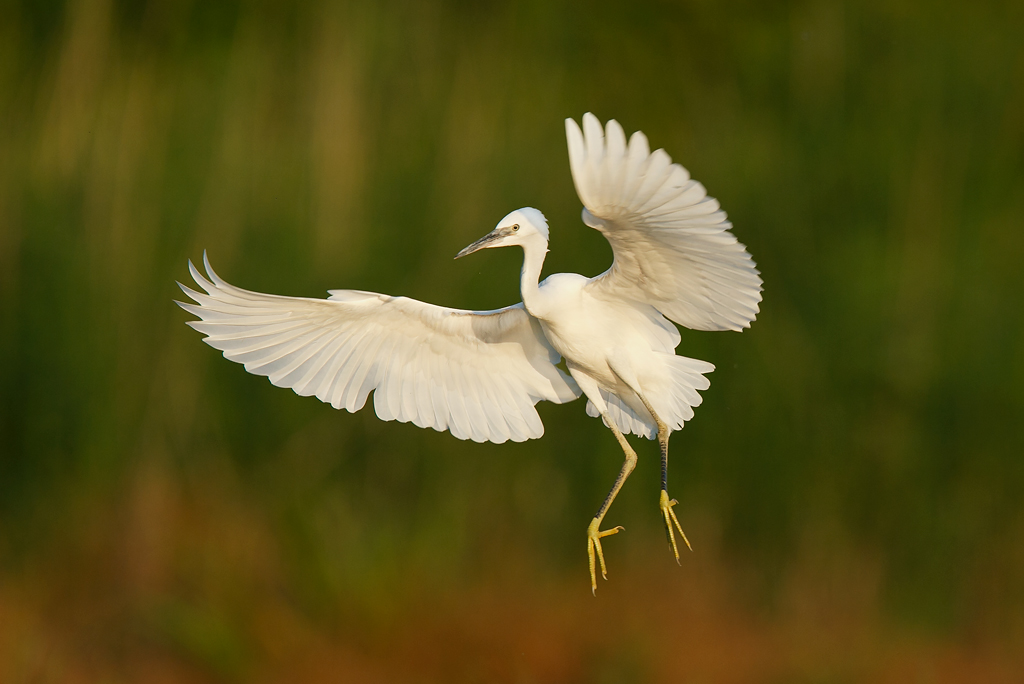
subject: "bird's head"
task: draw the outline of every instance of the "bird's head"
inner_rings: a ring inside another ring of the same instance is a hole
[[[517,245],[522,246],[530,242],[543,242],[545,246],[548,240],[548,227],[546,219],[540,211],[534,208],[526,207],[514,211],[505,216],[497,225],[495,229],[459,252],[455,258],[462,257],[482,249],[487,248]]]

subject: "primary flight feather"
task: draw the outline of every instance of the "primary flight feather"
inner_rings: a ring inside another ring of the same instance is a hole
[[[621,126],[612,119],[603,129],[594,115],[585,114],[582,129],[571,118],[566,121],[570,165],[585,224],[602,232],[613,248],[614,260],[608,271],[591,279],[575,274],[555,274],[539,282],[548,242],[548,223],[541,212],[529,207],[510,212],[492,231],[460,252],[457,258],[485,248],[519,245],[525,253],[520,286],[523,302],[499,310],[478,312],[445,308],[407,298],[353,290],[331,290],[328,300],[261,294],[235,287],[216,275],[204,253],[205,277],[189,262],[190,274],[204,293],[180,286],[195,303],[178,303],[201,320],[188,322],[227,358],[278,385],[353,412],[363,407],[371,391],[377,416],[450,432],[457,438],[500,443],[541,437],[544,428],[534,407],[541,400],[564,403],[586,394],[588,414],[602,417],[627,457],[615,483],[587,530],[591,586],[596,593],[597,566],[606,577],[601,539],[622,529],[599,530],[606,512],[637,461],[624,433],[659,439],[662,464],[661,510],[677,562],[679,557],[674,530],[686,541],[667,492],[668,438],[692,416],[713,365],[674,354],[681,337],[671,321],[699,330],[743,330],[755,319],[761,299],[761,279],[749,252],[730,232],[731,225],[715,200],[661,149],[650,153],[646,137],[638,131],[627,142]],[[564,357],[568,375],[555,365]]]

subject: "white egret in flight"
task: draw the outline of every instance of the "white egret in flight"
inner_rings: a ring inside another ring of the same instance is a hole
[[[217,276],[204,256],[206,278],[189,262],[192,276],[205,293],[181,287],[196,304],[178,303],[201,320],[188,323],[229,359],[280,386],[354,412],[363,407],[371,390],[377,416],[452,433],[456,438],[499,443],[542,437],[543,426],[534,407],[541,399],[563,404],[585,394],[588,415],[601,417],[625,453],[625,463],[586,532],[592,589],[596,593],[596,562],[607,579],[601,539],[624,529],[620,526],[601,530],[603,518],[638,460],[624,433],[658,440],[661,454],[660,508],[677,563],[679,558],[674,529],[686,540],[667,491],[668,436],[691,419],[714,365],[674,354],[681,337],[672,322],[697,330],[743,330],[758,314],[762,281],[749,252],[730,232],[731,224],[715,199],[662,149],[650,152],[646,136],[636,131],[627,142],[622,127],[612,119],[605,128],[589,113],[584,116],[582,131],[572,119],[565,120],[573,183],[583,204],[582,221],[608,238],[615,256],[611,268],[595,278],[561,272],[538,282],[548,245],[548,224],[540,210],[525,207],[507,214],[494,230],[461,251],[456,258],[487,248],[517,245],[524,249],[520,303],[493,311],[454,310],[410,299],[354,290],[332,290],[328,299],[299,298],[257,293],[234,287]],[[565,358],[568,375],[554,364]]]

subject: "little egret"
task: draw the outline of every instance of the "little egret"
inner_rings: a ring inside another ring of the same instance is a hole
[[[596,564],[607,580],[601,539],[624,529],[620,526],[601,530],[604,516],[638,460],[624,433],[659,440],[661,459],[660,509],[677,563],[676,529],[689,548],[667,491],[668,436],[692,418],[714,365],[674,354],[681,336],[671,321],[696,330],[743,330],[758,314],[762,281],[749,252],[729,231],[731,224],[715,199],[661,148],[651,153],[645,135],[636,131],[627,142],[622,127],[612,119],[605,128],[588,112],[581,128],[571,119],[566,120],[569,161],[585,224],[601,232],[613,247],[612,268],[593,278],[563,273],[539,280],[548,245],[548,224],[540,210],[525,207],[507,214],[494,230],[459,252],[456,259],[485,248],[519,245],[524,251],[520,303],[493,311],[454,310],[410,299],[354,290],[332,290],[326,300],[255,293],[229,284],[216,275],[204,253],[206,278],[189,262],[190,273],[205,294],[180,285],[195,304],[177,303],[202,320],[188,322],[225,356],[275,384],[353,412],[363,407],[371,390],[377,416],[450,432],[457,438],[500,443],[541,437],[544,429],[534,406],[541,399],[563,404],[586,394],[588,415],[601,417],[622,448],[626,461],[586,532],[592,591],[596,592]],[[555,365],[564,357],[568,374]]]

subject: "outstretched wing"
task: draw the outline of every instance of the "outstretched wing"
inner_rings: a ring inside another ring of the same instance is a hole
[[[584,205],[583,220],[587,225],[602,232],[613,248],[613,267],[586,285],[591,294],[613,300],[625,299],[652,306],[672,320],[687,327],[702,330],[739,330],[748,327],[758,313],[762,281],[748,250],[729,231],[731,224],[715,199],[708,197],[704,187],[660,148],[651,154],[646,137],[640,132],[633,133],[627,145],[622,126],[610,119],[604,131],[596,117],[589,113],[583,116],[583,130],[571,119],[565,120],[571,172],[579,196]]]
[[[544,428],[534,406],[540,399],[561,403],[573,400],[581,393],[575,382],[554,365],[560,358],[544,337],[537,321],[520,304],[491,312],[477,312],[448,309],[406,298],[349,290],[333,290],[329,299],[296,298],[257,293],[234,287],[218,277],[203,254],[209,281],[189,262],[191,275],[206,294],[178,285],[197,304],[177,303],[201,319],[188,324],[206,336],[205,341],[253,374],[267,376],[274,385],[291,388],[301,396],[314,396],[338,409],[360,410],[373,390],[375,412],[382,420],[397,420],[452,433],[456,438],[499,443],[541,437]]]

